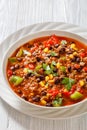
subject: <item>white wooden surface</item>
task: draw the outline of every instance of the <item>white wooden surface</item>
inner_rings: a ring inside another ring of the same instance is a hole
[[[25,26],[35,23],[50,21],[62,22],[66,22],[75,24],[86,27],[87,29],[87,0],[0,0],[0,42],[4,40],[7,36],[19,29]],[[87,114],[80,116],[81,117],[72,118],[64,120],[59,120],[55,121],[49,120],[39,119],[27,116],[17,111],[12,108],[1,99],[0,100],[0,130],[87,130]]]

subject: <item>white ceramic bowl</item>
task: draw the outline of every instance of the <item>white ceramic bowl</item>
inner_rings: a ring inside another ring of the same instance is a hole
[[[9,84],[7,80],[6,72],[6,68],[8,59],[8,57],[10,57],[13,52],[19,47],[28,41],[29,41],[36,38],[40,37],[47,36],[54,34],[58,35],[59,36],[63,36],[75,39],[83,43],[84,44],[86,44],[87,42],[87,40],[84,38],[78,35],[64,31],[50,30],[46,31],[43,31],[35,33],[28,35],[17,41],[11,46],[8,49],[4,56],[2,64],[2,73],[5,84],[8,89],[10,89],[11,93],[16,96],[14,97],[17,98],[20,100],[21,104],[19,104],[20,109],[24,107],[26,107],[23,109],[27,108],[26,111],[28,112],[28,116],[29,115],[45,118],[55,119],[73,116],[78,115],[78,113],[84,113],[86,111],[87,107],[87,99],[84,100],[80,102],[73,105],[60,107],[46,107],[33,104],[26,101],[21,98],[14,93]],[[83,107],[84,105],[84,109]]]

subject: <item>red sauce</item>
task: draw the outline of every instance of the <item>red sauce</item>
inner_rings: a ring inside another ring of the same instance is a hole
[[[28,42],[21,46],[16,50],[14,50],[13,54],[8,58],[7,69],[7,76],[10,86],[15,93],[22,98],[28,102],[30,102],[39,105],[51,107],[56,107],[69,105],[77,103],[86,98],[87,98],[87,45],[82,43],[81,42],[74,39],[69,38],[65,37],[61,37],[54,35],[50,36],[49,36],[38,38]]]

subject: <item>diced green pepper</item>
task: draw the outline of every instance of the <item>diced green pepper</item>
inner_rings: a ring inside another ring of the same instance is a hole
[[[35,68],[36,71],[38,71],[41,67],[42,69],[42,65],[40,64],[39,66],[38,64]]]
[[[59,107],[60,105],[57,100],[54,100],[52,103],[53,107]]]
[[[52,61],[51,65],[52,65],[56,66],[56,62],[54,61]]]
[[[23,80],[24,79],[18,76],[11,76],[10,78],[10,82],[14,84],[16,86],[22,83]]]
[[[52,73],[52,72],[51,68],[50,70],[46,70],[45,73],[46,74],[48,75]]]
[[[7,60],[10,61],[12,63],[16,62],[17,61],[16,57],[11,57]]]
[[[15,56],[20,57],[23,55],[23,49],[20,49],[17,54],[17,55]]]
[[[83,94],[79,93],[81,92],[76,91],[72,94],[71,94],[70,98],[73,100],[77,100],[82,98],[83,96]]]
[[[48,65],[44,63],[43,64],[42,66],[45,71]]]
[[[53,51],[51,51],[50,54],[52,56],[57,56],[57,53]]]
[[[58,107],[62,105],[63,98],[59,98],[55,99],[52,103],[52,104],[54,107]]]

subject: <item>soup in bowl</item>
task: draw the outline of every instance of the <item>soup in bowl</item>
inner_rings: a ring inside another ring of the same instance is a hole
[[[17,42],[10,47],[5,55],[3,65],[4,69],[4,75],[8,84],[13,92],[21,98],[27,102],[38,105],[48,107],[63,107],[75,104],[87,98],[87,49],[86,40],[84,43],[84,39],[77,35],[70,33],[62,31],[47,31],[45,32],[37,33],[37,35],[31,35],[31,39],[28,39],[28,35],[24,40],[22,38],[17,44]]]

